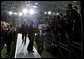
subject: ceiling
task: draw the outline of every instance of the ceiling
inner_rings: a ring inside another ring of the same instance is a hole
[[[37,5],[41,11],[46,11],[50,10],[54,11],[59,10],[65,10],[66,9],[68,4],[74,2],[72,1],[1,1],[1,12],[6,12],[10,10],[17,11],[24,7],[24,5],[29,4],[27,3],[32,3],[33,4],[37,2],[39,4]]]

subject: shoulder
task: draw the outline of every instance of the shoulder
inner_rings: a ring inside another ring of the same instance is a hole
[[[73,9],[72,8],[72,12],[78,13],[77,12],[77,10]]]

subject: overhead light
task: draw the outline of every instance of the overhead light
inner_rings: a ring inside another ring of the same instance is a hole
[[[23,9],[23,13],[26,14],[27,14],[28,10],[27,9]]]
[[[51,13],[51,11],[48,11],[49,16]]]
[[[37,3],[36,1],[35,5],[39,4]]]
[[[47,12],[44,12],[44,14],[47,14]]]
[[[38,33],[35,33],[35,37],[37,34]]]
[[[35,12],[33,9],[30,9],[29,12],[32,16]]]
[[[59,13],[56,13],[56,15],[59,15]]]
[[[53,15],[55,14],[54,12]]]
[[[37,6],[33,6],[31,7],[37,8]]]
[[[11,15],[14,13],[11,11],[8,12],[10,16]]]
[[[22,16],[22,13],[20,11],[19,16]]]
[[[16,11],[14,14],[17,15]]]

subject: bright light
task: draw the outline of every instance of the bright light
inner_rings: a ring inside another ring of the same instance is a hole
[[[54,12],[53,14],[55,14]]]
[[[29,12],[32,16],[35,12],[33,9],[30,9]]]
[[[11,11],[7,13],[9,13],[9,15],[13,14],[13,12]]]
[[[56,13],[56,15],[59,15],[59,13]]]
[[[49,16],[51,13],[51,11],[48,11]]]
[[[45,35],[44,33],[43,35]]]
[[[47,14],[47,12],[44,12],[44,14]]]
[[[35,3],[36,6],[38,3]]]
[[[23,9],[23,13],[26,14],[27,14],[28,10],[27,9]]]
[[[17,15],[16,11],[14,14]]]
[[[35,33],[35,37],[37,34],[38,33]]]
[[[37,8],[37,6],[33,6],[31,7]]]
[[[19,13],[19,16],[22,16],[22,13]]]

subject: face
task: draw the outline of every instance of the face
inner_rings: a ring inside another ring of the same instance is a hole
[[[68,9],[66,12],[67,15],[70,15],[70,11]]]

